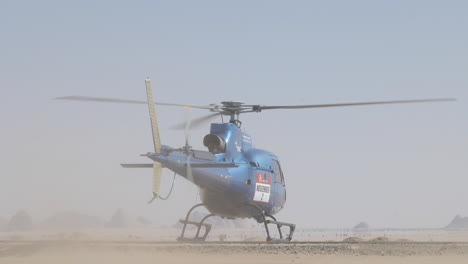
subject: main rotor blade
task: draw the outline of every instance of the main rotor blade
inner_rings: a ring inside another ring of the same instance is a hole
[[[253,111],[258,111],[276,109],[291,109],[314,108],[338,107],[347,106],[359,106],[366,105],[389,104],[415,103],[437,102],[441,102],[455,101],[457,100],[453,98],[435,98],[433,99],[427,99],[405,100],[385,101],[363,102],[349,103],[331,104],[327,104],[305,105],[298,105],[276,106],[267,106],[257,105],[253,106]]]
[[[211,115],[204,116],[194,119],[190,121],[190,127],[191,129],[196,128],[202,125],[206,122],[215,117],[220,115],[220,113],[217,113],[213,114],[209,114]],[[179,130],[186,129],[187,123],[188,122],[184,122],[173,126],[169,128]]]
[[[62,100],[83,101],[99,102],[114,103],[137,104],[147,104],[147,102],[142,100],[129,100],[125,99],[109,98],[96,97],[80,96],[66,96],[64,97],[58,97],[54,99],[58,100]],[[202,109],[207,109],[209,110],[213,108],[209,106],[190,105],[184,104],[167,103],[159,102],[155,102],[156,105],[170,106],[187,107]]]

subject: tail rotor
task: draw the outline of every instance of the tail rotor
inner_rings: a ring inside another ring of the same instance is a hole
[[[152,91],[151,86],[151,82],[148,77],[145,81],[146,90],[147,96],[147,100],[149,111],[151,126],[152,130],[153,140],[154,149],[155,153],[160,153],[161,146],[160,139],[159,130],[157,121],[155,108]],[[153,198],[147,203],[151,203],[159,197],[160,191],[160,186],[162,166],[159,162],[153,161],[153,181],[152,188]]]
[[[184,148],[186,153],[186,159],[187,179],[192,182],[193,182],[193,177],[191,165],[190,159],[191,161],[191,153],[190,138],[191,118],[191,108],[189,107],[185,107],[185,114],[186,120],[184,128],[185,144]]]

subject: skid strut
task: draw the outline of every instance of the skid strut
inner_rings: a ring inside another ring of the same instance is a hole
[[[211,224],[204,223],[206,219],[212,216],[214,216],[214,214],[210,214],[204,217],[200,222],[190,221],[189,220],[190,215],[195,208],[199,207],[204,206],[203,202],[192,207],[188,212],[185,219],[180,219],[179,222],[183,224],[183,226],[182,231],[180,237],[177,238],[178,241],[205,241],[208,235],[211,230]],[[187,225],[193,225],[197,227],[197,231],[195,237],[191,238],[189,238],[185,237],[185,233]],[[205,229],[203,236],[200,236],[200,232],[202,227],[206,228]]]
[[[265,220],[265,227],[267,231],[267,241],[286,241],[288,242],[292,240],[292,237],[295,230],[295,224],[288,223],[277,221],[275,217],[274,217],[270,215],[266,214],[264,215],[273,219],[271,220]],[[268,225],[269,224],[275,224],[277,227],[280,238],[278,239],[272,239],[269,234]],[[289,234],[285,237],[287,238],[283,238],[282,230],[280,229],[284,226],[290,227],[289,228]]]
[[[290,242],[294,233],[295,229],[295,224],[288,223],[284,222],[279,222],[276,218],[271,215],[267,214],[257,206],[252,204],[247,204],[250,206],[257,209],[260,213],[260,223],[264,223],[265,228],[267,236],[266,241],[277,242]],[[269,229],[268,224],[273,224],[277,226],[278,231],[280,238],[271,238]],[[285,226],[289,227],[289,233],[284,239],[283,234],[281,228]],[[267,217],[271,218],[273,220],[267,220]]]

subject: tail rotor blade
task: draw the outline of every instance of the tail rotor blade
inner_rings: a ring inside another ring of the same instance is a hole
[[[191,164],[190,159],[191,161],[191,153],[190,138],[191,118],[191,108],[186,106],[185,111],[185,115],[186,119],[184,129],[185,141],[186,159],[187,179],[192,182],[193,182],[193,178]]]
[[[152,91],[151,85],[151,81],[148,79],[146,79],[145,82],[147,97],[147,102],[149,110],[150,119],[152,131],[153,139],[154,150],[156,153],[160,153],[161,144],[160,142],[160,138],[155,108]],[[153,188],[152,186],[153,198],[148,202],[150,203],[159,197],[160,187],[161,172],[162,168],[161,164],[155,161],[153,164]]]
[[[187,171],[187,179],[192,182],[193,182],[193,177],[191,164],[190,159],[191,159],[191,155],[189,154],[187,154],[187,167],[186,165]]]
[[[190,129],[191,129],[191,108],[187,107],[185,109],[185,118],[186,120],[184,124],[184,131],[186,143],[188,145]]]
[[[194,129],[199,127],[207,122],[212,119],[220,115],[219,113],[214,113],[216,114],[212,114],[204,116],[191,120],[190,123],[189,127]],[[172,126],[171,129],[181,130],[182,129],[186,129],[187,125],[187,122],[183,122],[185,123],[182,123]]]
[[[149,110],[150,119],[152,131],[153,139],[154,149],[156,153],[160,153],[160,147],[161,147],[159,131],[155,108],[153,101],[153,96],[150,79],[146,79],[145,81],[147,97],[147,102]]]
[[[153,180],[152,178],[153,183],[152,190],[153,196],[151,200],[147,203],[152,203],[155,199],[159,198],[160,192],[160,187],[161,175],[162,167],[160,163],[158,162],[154,162],[153,165]]]

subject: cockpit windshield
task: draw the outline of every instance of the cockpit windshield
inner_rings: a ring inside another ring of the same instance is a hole
[[[283,175],[279,162],[276,160],[274,160],[273,163],[273,169],[275,176],[275,181],[278,183],[284,183],[284,179]]]

